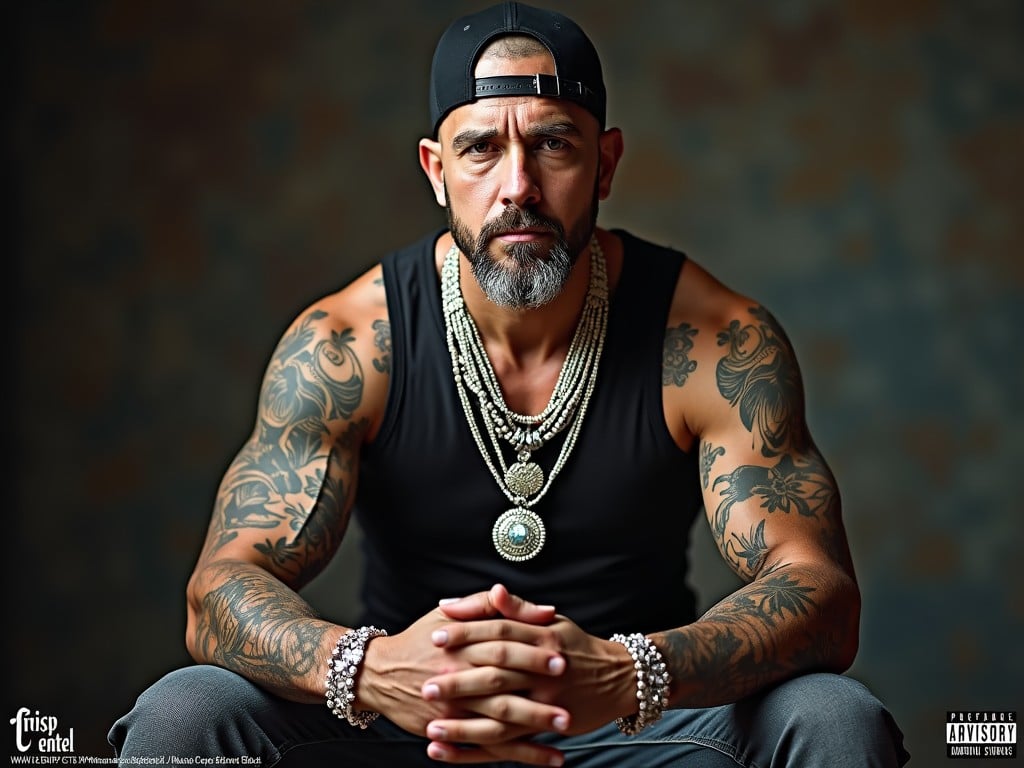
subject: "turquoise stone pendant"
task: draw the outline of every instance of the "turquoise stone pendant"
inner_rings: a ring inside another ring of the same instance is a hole
[[[507,560],[518,562],[530,559],[542,549],[546,536],[545,527],[540,517],[533,512],[522,507],[515,507],[502,514],[496,521],[492,530],[492,539],[498,553]]]

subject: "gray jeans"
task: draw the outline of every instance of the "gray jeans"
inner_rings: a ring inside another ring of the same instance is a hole
[[[702,709],[666,711],[663,719],[634,736],[623,736],[613,723],[584,735],[565,737],[548,734],[538,737],[564,751],[567,765],[582,768],[736,767],[763,768],[787,766],[840,768],[849,767],[894,768],[905,764],[909,756],[903,748],[902,734],[888,711],[862,684],[846,676],[809,673],[735,704]],[[310,765],[386,768],[442,765],[426,757],[426,740],[408,733],[381,717],[365,731],[338,720],[322,705],[300,704],[279,699],[228,670],[199,664],[169,673],[141,694],[132,710],[114,724],[108,737],[123,765],[153,764],[197,764],[196,758],[227,757],[223,764],[291,767]]]

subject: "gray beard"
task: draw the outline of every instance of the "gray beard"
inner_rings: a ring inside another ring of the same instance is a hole
[[[500,262],[485,250],[467,254],[471,265],[472,273],[486,296],[497,305],[513,309],[528,309],[543,306],[555,298],[562,290],[568,278],[575,260],[563,239],[549,247],[546,257],[539,253],[544,247],[537,243],[514,243],[502,246],[507,259]]]
[[[468,227],[455,216],[449,203],[446,208],[449,227],[454,241],[470,263],[473,275],[489,300],[500,306],[512,309],[530,309],[542,306],[553,300],[562,290],[577,259],[589,241],[596,223],[598,200],[596,183],[594,198],[589,216],[583,218],[567,235],[562,225],[531,210],[508,206],[499,217],[486,222],[475,239]],[[500,261],[487,250],[494,235],[510,229],[544,228],[556,235],[554,243],[547,248],[537,242],[513,243],[502,246],[506,258]]]

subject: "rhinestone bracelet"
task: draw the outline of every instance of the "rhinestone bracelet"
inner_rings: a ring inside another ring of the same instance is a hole
[[[339,718],[347,721],[350,725],[365,729],[378,717],[378,713],[370,711],[358,711],[354,709],[356,677],[364,657],[365,647],[370,640],[376,637],[387,635],[387,631],[371,626],[365,626],[346,631],[338,640],[328,664],[326,680],[326,703],[329,710]]]
[[[668,696],[671,679],[662,655],[653,642],[640,632],[627,636],[616,632],[610,639],[624,645],[633,660],[637,679],[638,714],[617,718],[615,722],[621,732],[627,735],[634,735],[661,718],[664,709],[668,704]]]

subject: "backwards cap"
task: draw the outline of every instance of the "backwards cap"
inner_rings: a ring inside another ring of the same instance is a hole
[[[450,25],[439,40],[433,56],[430,81],[430,106],[434,137],[448,113],[457,107],[485,97],[532,95],[571,100],[594,114],[603,130],[605,124],[606,94],[599,57],[591,41],[576,23],[562,14],[516,2],[503,2],[476,13],[459,18]],[[497,37],[510,34],[524,34],[535,38],[547,48],[554,61],[556,74],[517,75],[475,78],[473,72],[478,56],[485,46]]]

